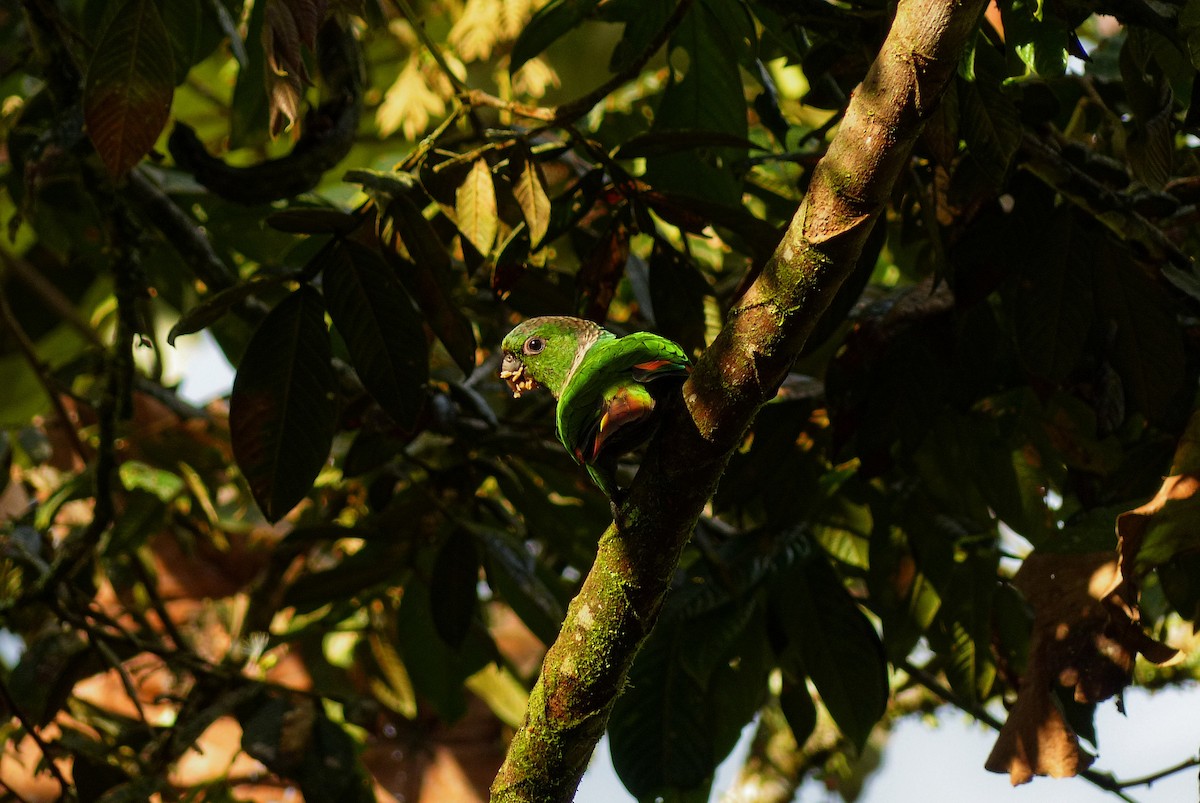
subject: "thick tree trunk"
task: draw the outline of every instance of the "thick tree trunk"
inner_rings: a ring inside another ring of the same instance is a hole
[[[853,266],[923,126],[955,72],[961,54],[985,7],[984,0],[901,0],[892,27],[876,60],[855,92],[835,139],[816,169],[808,193],[771,260],[729,316],[727,325],[701,359],[683,392],[685,404],[672,411],[651,448],[618,519],[602,537],[596,562],[570,607],[558,639],[548,653],[530,699],[524,725],[516,735],[492,789],[492,801],[570,801],[638,651],[656,620],[680,555],[731,454],[760,406],[772,398],[814,325]]]

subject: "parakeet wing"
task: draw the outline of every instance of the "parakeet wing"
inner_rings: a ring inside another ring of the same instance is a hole
[[[639,332],[618,339],[599,342],[590,349],[564,389],[557,406],[556,425],[560,440],[577,461],[590,462],[596,456],[592,449],[607,407],[618,401],[628,421],[636,420],[653,409],[655,402],[653,397],[658,380],[673,377],[681,381],[690,369],[690,362],[685,352],[675,343],[653,333]]]

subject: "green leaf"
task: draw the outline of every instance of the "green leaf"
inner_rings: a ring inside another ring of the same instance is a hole
[[[257,276],[241,283],[207,296],[198,304],[183,314],[168,333],[167,340],[172,347],[178,337],[194,333],[206,328],[222,318],[229,310],[255,295],[278,286],[295,278],[287,275],[275,275],[271,276]]]
[[[479,580],[479,558],[472,535],[464,529],[455,529],[442,545],[435,560],[430,580],[431,604],[434,625],[440,637],[449,645],[456,648],[460,647],[470,631],[477,607],[477,587]]]
[[[165,525],[168,506],[157,496],[142,490],[136,490],[127,495],[124,508],[109,534],[103,552],[108,559],[122,559],[145,544],[149,537],[160,530]]]
[[[877,524],[869,543],[869,563],[867,579],[873,609],[881,619],[884,647],[888,659],[894,663],[906,659],[933,621],[940,605],[939,595],[916,561],[904,532],[895,526]]]
[[[475,161],[472,168],[456,191],[455,206],[458,227],[464,238],[484,257],[489,255],[498,231],[497,204],[494,184],[490,168],[486,160],[481,158]]]
[[[168,119],[173,95],[174,68],[170,38],[157,8],[152,0],[126,0],[115,14],[97,43],[87,68],[83,98],[84,118],[88,135],[112,177],[122,177],[150,151]]]
[[[719,131],[689,130],[656,130],[637,135],[620,144],[612,157],[616,159],[633,159],[664,155],[681,151],[712,148],[733,148],[745,150],[767,150],[743,136]]]
[[[470,375],[475,365],[476,342],[471,324],[454,298],[452,287],[452,268],[446,249],[430,222],[407,196],[395,197],[384,213],[385,232],[381,237],[385,243],[384,255],[402,283],[413,297],[429,325],[463,372]],[[412,259],[405,259],[398,251],[399,244]],[[386,236],[389,228],[392,236]]]
[[[730,135],[744,141],[748,133],[746,105],[738,58],[746,49],[740,26],[729,26],[729,20],[720,18],[708,2],[696,2],[670,39],[671,52],[685,51],[687,61],[686,72],[679,78],[676,57],[672,56],[672,79],[655,114],[653,131],[665,134],[672,131],[704,131]],[[665,154],[647,159],[646,180],[658,189],[678,192],[735,206],[740,202],[740,177],[733,173],[732,164],[745,155],[745,147],[711,147],[705,153]],[[729,13],[741,14],[740,8]]]
[[[802,747],[816,727],[818,714],[813,700],[803,680],[791,681],[785,676],[782,689],[779,696],[779,705],[797,745]]]
[[[1002,185],[1020,141],[1021,133],[1018,110],[1010,98],[1005,94],[993,69],[984,70],[981,57],[976,58],[976,81],[959,80],[957,93],[961,117],[960,133],[966,143],[968,152],[981,171],[996,186]],[[979,54],[991,51],[986,49]]]
[[[137,460],[127,460],[120,465],[118,472],[122,485],[128,490],[139,490],[149,493],[165,503],[173,501],[184,488],[184,480],[175,473],[157,468]]]
[[[428,380],[428,347],[421,322],[406,292],[393,273],[376,252],[352,240],[335,243],[322,260],[324,290],[330,316],[346,344],[352,362],[363,384],[379,404],[407,431],[414,428],[425,401],[424,383]]]
[[[1024,0],[1014,0],[1014,2],[1002,4],[1000,8],[1004,31],[1005,46],[1022,61],[1031,73],[1048,78],[1061,77],[1066,71],[1069,27],[1054,15],[1045,11],[1042,2],[1029,3]]]
[[[77,632],[53,632],[33,640],[6,682],[14,699],[20,702],[23,713],[33,725],[41,727],[52,721],[65,704],[72,687],[82,678],[100,671],[99,662],[89,661],[90,653],[87,642]]]
[[[881,642],[875,630],[818,549],[809,542],[801,542],[806,545],[793,565],[777,577],[771,587],[771,602],[776,619],[787,639],[788,646],[784,667],[796,674],[807,674],[815,685],[825,706],[843,734],[860,750],[885,711],[889,692],[887,670]],[[787,666],[786,659],[789,654],[800,660],[799,668]]]
[[[463,682],[494,659],[495,648],[481,628],[473,626],[459,648],[452,647],[443,640],[434,624],[431,602],[432,592],[426,584],[412,579],[406,584],[397,619],[398,650],[417,693],[431,704],[443,720],[454,721],[466,713]]]
[[[230,115],[229,146],[231,150],[253,145],[266,139],[269,121],[269,105],[266,89],[266,61],[264,48],[261,44],[267,2],[254,2],[246,25],[245,46],[238,34],[233,34],[234,46],[241,47],[246,59],[241,61],[234,89]]]
[[[192,66],[201,56],[201,41],[205,26],[205,12],[203,0],[158,0],[159,10],[172,47],[174,67],[174,81],[177,86],[184,82]]]
[[[521,32],[513,46],[509,69],[510,74],[514,74],[527,62],[541,53],[554,42],[566,33],[577,26],[589,15],[598,4],[599,0],[552,0],[536,12]]]
[[[944,659],[943,670],[952,689],[963,699],[976,706],[986,699],[995,678],[996,668],[991,650],[992,632],[992,603],[998,584],[997,575],[999,552],[989,547],[968,550],[964,560],[955,565],[948,584],[941,594],[942,603],[933,627],[929,632],[930,645]]]
[[[610,73],[619,74],[631,67],[653,42],[667,22],[676,5],[675,0],[616,0],[603,4],[601,11],[606,19],[625,23],[622,39],[615,45],[608,67]]]
[[[663,240],[656,240],[649,262],[649,293],[656,330],[680,344],[688,351],[694,352],[704,347],[706,329],[705,298],[713,292],[701,273],[678,251]]]
[[[548,579],[539,574],[539,567],[533,557],[516,538],[503,530],[475,525],[470,528],[484,549],[486,559],[484,563],[488,583],[501,597],[533,633],[545,644],[551,644],[556,638],[565,615],[565,607],[552,591]]]
[[[235,457],[257,503],[269,521],[277,521],[303,499],[329,455],[334,429],[336,408],[332,393],[336,384],[331,363],[332,351],[319,294],[306,284],[279,303],[263,321],[251,339],[234,380],[230,404],[230,433]]]
[[[735,743],[738,734],[764,700],[769,669],[762,606],[748,604],[727,606],[692,619],[665,620],[656,628],[631,669],[628,687],[614,705],[609,731],[613,765],[626,788],[640,799],[673,793],[706,798],[714,769]],[[715,640],[695,638],[700,632],[718,636]]]
[[[510,170],[514,195],[521,210],[528,229],[528,235],[531,247],[536,248],[542,243],[550,223],[551,204],[545,188],[545,181],[538,166],[523,150],[515,148],[510,151]]]

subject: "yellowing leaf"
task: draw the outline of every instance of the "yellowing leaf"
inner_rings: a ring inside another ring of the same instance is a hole
[[[513,174],[512,178],[514,195],[521,209],[529,231],[530,244],[534,249],[539,246],[548,229],[550,220],[551,204],[545,189],[544,182],[537,165],[525,154],[514,153],[512,163]]]
[[[485,159],[479,159],[474,164],[466,179],[456,192],[456,211],[458,228],[463,235],[479,253],[485,256],[489,254],[498,230],[497,205],[494,185],[490,168]]]
[[[96,46],[86,73],[83,101],[84,117],[88,134],[99,156],[112,176],[122,177],[150,151],[168,119],[173,95],[174,64],[169,36],[156,5],[150,0],[127,0],[114,14]]]

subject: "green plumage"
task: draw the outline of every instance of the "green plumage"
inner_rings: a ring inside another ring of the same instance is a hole
[[[504,356],[501,375],[517,395],[542,385],[556,397],[556,429],[559,439],[577,461],[585,465],[596,484],[611,497],[617,493],[615,470],[617,458],[645,441],[658,423],[656,412],[665,396],[679,387],[691,369],[687,354],[674,342],[649,332],[640,332],[619,338],[590,321],[568,317],[539,317],[524,322],[505,337],[502,348]]]

